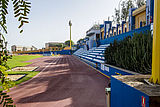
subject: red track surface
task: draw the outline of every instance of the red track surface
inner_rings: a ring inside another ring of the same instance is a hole
[[[107,87],[108,81],[108,79],[89,66],[83,63],[73,56],[61,56],[57,57],[45,57],[32,60],[33,64],[29,65],[30,66],[41,66],[36,70],[42,72],[39,74],[34,78],[26,82],[21,84],[17,87],[13,88],[9,94],[12,96],[17,107],[106,107],[105,87]]]

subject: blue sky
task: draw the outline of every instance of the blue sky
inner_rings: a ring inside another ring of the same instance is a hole
[[[107,20],[108,16],[112,16],[114,13],[114,8],[117,7],[120,0],[34,0],[30,0],[32,4],[31,7],[32,5],[31,11],[29,17],[30,23],[25,25],[23,34],[19,35],[19,29],[17,28],[19,24],[15,18],[13,16],[12,5],[10,5],[9,10],[9,15],[7,16],[8,22],[7,24],[8,28],[8,33],[6,36],[6,38],[8,42],[8,48],[13,45],[30,46],[34,45],[38,48],[42,48],[46,42],[64,42],[64,41],[69,39],[69,28],[68,21],[71,20],[73,24],[72,29],[72,40],[75,42],[81,38],[85,37],[86,32],[93,24],[98,23],[103,23],[103,20]]]

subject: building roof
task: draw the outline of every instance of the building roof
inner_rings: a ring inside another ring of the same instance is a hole
[[[95,34],[95,32],[90,32],[92,33],[89,33],[85,36],[91,36]]]
[[[145,11],[146,9],[146,5],[143,6],[133,11],[133,16],[135,16]]]
[[[90,32],[92,30],[100,30],[100,25],[95,24],[95,25],[92,26],[86,33]]]

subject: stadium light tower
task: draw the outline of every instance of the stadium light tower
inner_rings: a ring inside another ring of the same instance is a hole
[[[154,0],[154,17],[153,32],[153,45],[152,60],[152,75],[150,79],[151,82],[155,84],[158,83],[156,84],[160,84],[160,20],[159,22],[160,16],[160,0]]]
[[[72,24],[70,19],[69,23],[70,29],[70,50],[71,48],[71,44],[72,46],[71,41],[71,28]]]

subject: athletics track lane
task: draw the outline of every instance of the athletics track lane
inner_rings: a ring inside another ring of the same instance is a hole
[[[72,56],[64,55],[66,56],[50,57],[44,57],[32,60],[30,61],[34,63],[28,66],[41,66],[36,70],[42,72],[39,74],[34,78],[26,82],[19,85],[11,90],[10,94],[14,100],[15,103],[17,107],[106,107],[106,104],[105,87],[107,87],[108,81],[110,79],[108,79],[99,73],[94,69],[85,64],[80,61],[76,57]]]

